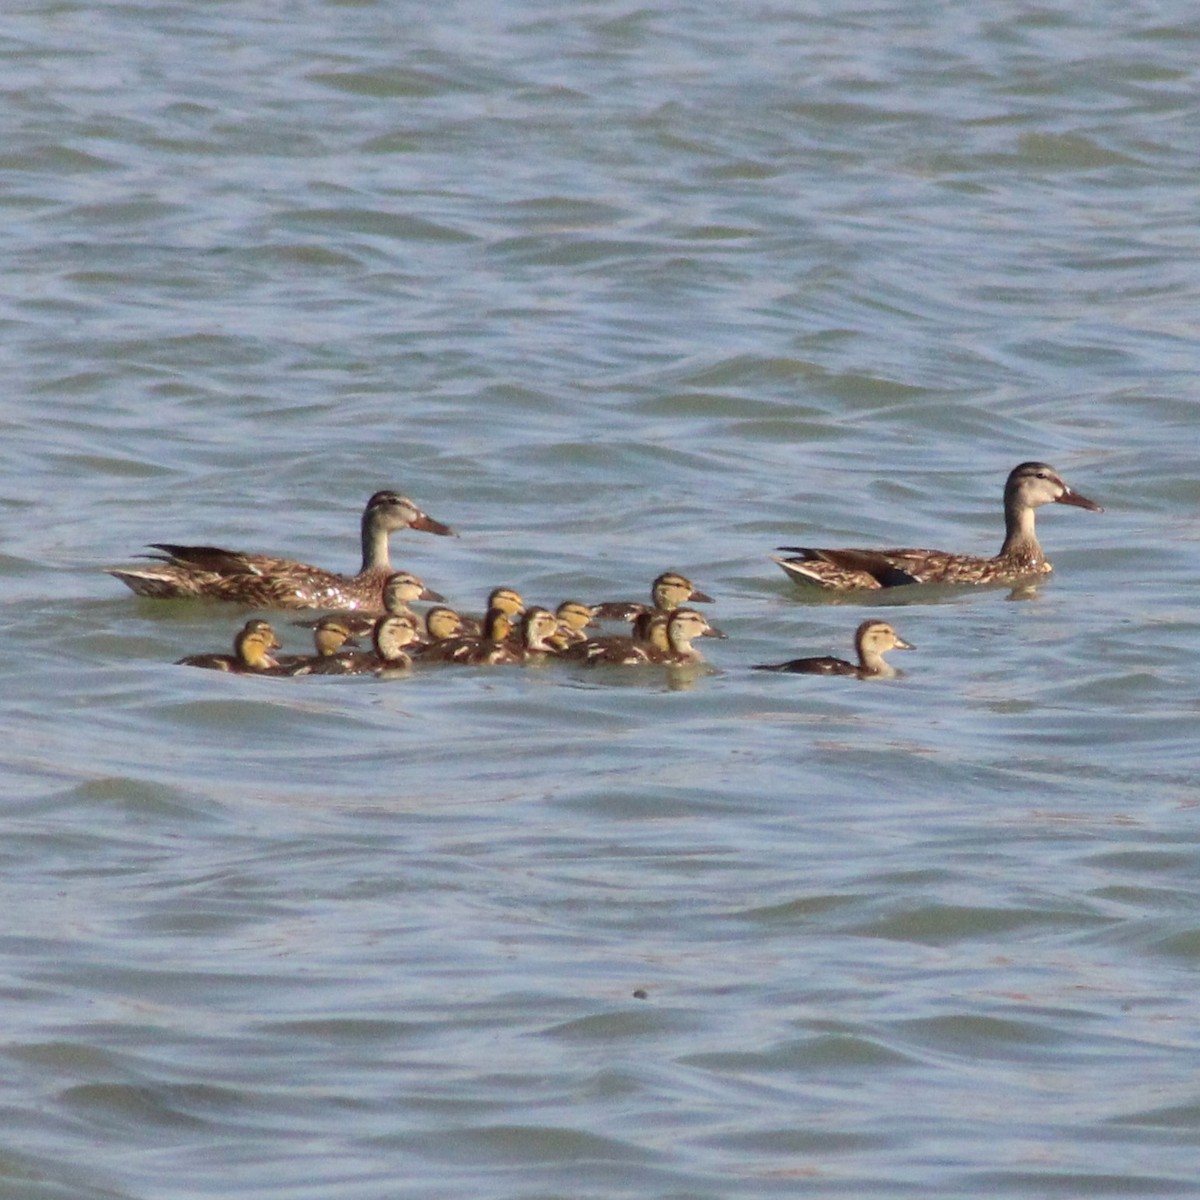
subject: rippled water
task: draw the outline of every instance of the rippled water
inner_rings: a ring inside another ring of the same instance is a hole
[[[3,546],[3,1068],[0,1191],[6,1197],[619,1197],[1196,1195],[1200,1105],[1197,729],[1197,309],[1195,12],[1184,3],[1061,5],[487,5],[30,3],[6,15],[3,37]],[[395,557],[468,609],[501,582],[540,602],[641,596],[658,570],[682,569],[717,598],[711,673],[461,670],[396,681],[236,679],[172,666],[180,654],[225,647],[243,615],[214,606],[140,602],[100,570],[163,538],[277,551],[351,570],[362,502],[379,486],[401,487],[461,538],[398,537]],[[1042,510],[1038,528],[1058,571],[1031,599],[932,590],[874,598],[916,649],[886,683],[762,676],[750,663],[847,650],[865,606],[805,598],[766,558],[780,543],[924,544],[991,553],[999,543],[1003,476],[1024,458],[1047,459],[1107,511]]]

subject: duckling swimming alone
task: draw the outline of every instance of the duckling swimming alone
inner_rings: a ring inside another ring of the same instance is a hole
[[[883,654],[891,650],[906,650],[916,648],[901,638],[888,622],[871,619],[862,622],[855,631],[855,643],[859,660],[857,665],[833,656],[800,658],[777,664],[758,664],[753,669],[767,671],[825,675],[853,676],[861,679],[891,677],[897,674],[896,670],[882,658]]]
[[[924,549],[823,549],[807,547],[780,547],[793,557],[771,556],[792,580],[805,586],[836,590],[876,589],[903,585],[937,583],[971,585],[1016,583],[1052,571],[1035,533],[1035,508],[1048,503],[1059,503],[1102,513],[1101,506],[1072,490],[1052,467],[1040,462],[1025,462],[1014,468],[1008,476],[1004,496],[1006,535],[999,553],[993,557],[979,556]]]

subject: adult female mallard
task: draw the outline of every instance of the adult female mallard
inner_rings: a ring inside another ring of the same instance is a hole
[[[455,531],[428,516],[410,500],[391,490],[376,492],[367,503],[361,522],[362,565],[358,575],[345,576],[297,561],[206,546],[190,546],[162,543],[151,544],[163,554],[150,556],[156,562],[146,567],[107,569],[139,595],[156,598],[202,598],[234,602],[264,608],[382,609],[382,587],[393,571],[389,557],[389,536],[394,531],[409,528],[451,537]]]
[[[923,549],[823,549],[807,547],[779,547],[792,557],[771,556],[792,580],[804,586],[835,590],[877,589],[912,584],[1013,584],[1050,573],[1052,566],[1046,559],[1035,533],[1035,508],[1048,503],[1059,503],[1102,513],[1102,507],[1071,489],[1054,468],[1039,462],[1026,462],[1015,467],[1007,478],[1004,496],[1006,536],[998,554],[990,557]]]
[[[861,679],[890,677],[896,675],[896,670],[882,658],[886,651],[914,649],[915,647],[900,637],[888,622],[870,619],[859,624],[855,633],[855,643],[858,656],[858,665],[833,656],[799,658],[776,664],[759,664],[752,669],[777,672],[847,676],[853,676]]]
[[[177,660],[177,664],[242,674],[280,674],[278,662],[271,656],[271,651],[279,648],[281,644],[267,620],[252,619],[245,624],[235,637],[233,654],[200,654],[187,656]]]
[[[641,613],[647,611],[669,612],[684,604],[693,603],[713,603],[712,598],[696,588],[692,581],[678,572],[668,571],[660,574],[653,582],[651,590],[651,605],[633,601],[604,602],[593,607],[596,618],[611,620],[632,621]]]

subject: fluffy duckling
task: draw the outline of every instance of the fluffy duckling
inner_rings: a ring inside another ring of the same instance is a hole
[[[558,605],[555,614],[558,623],[557,640],[560,647],[583,643],[588,640],[587,630],[596,626],[595,612],[593,607],[576,600],[567,600]]]
[[[651,661],[672,664],[697,664],[705,661],[701,652],[693,647],[692,641],[702,636],[723,639],[728,635],[711,625],[701,612],[687,607],[679,607],[672,611],[666,621],[665,631],[668,648],[665,653],[652,643]]]
[[[338,657],[342,652],[348,652],[358,645],[349,628],[349,623],[338,616],[331,615],[320,618],[312,627],[316,655],[287,655],[278,657],[277,664],[282,670],[292,674],[309,673],[315,664]]]
[[[508,586],[498,586],[489,593],[485,615],[478,619],[466,616],[461,617],[465,636],[483,636],[488,616],[495,609],[508,616],[511,620],[524,614],[526,605],[523,598],[517,590]]]
[[[558,641],[560,622],[558,617],[544,608],[532,607],[527,609],[521,620],[519,643],[517,648],[521,661],[528,663],[543,661],[551,655],[557,656],[560,652],[560,645]]]
[[[263,619],[253,619],[246,622],[234,639],[234,654],[202,654],[186,656],[178,661],[177,665],[185,665],[234,673],[259,674],[276,674],[279,669],[278,663],[271,655],[271,651],[279,648],[281,644],[270,624]]]
[[[826,675],[851,676],[861,679],[891,677],[897,674],[896,669],[884,660],[883,653],[893,650],[905,650],[916,648],[900,637],[889,623],[879,620],[866,620],[859,625],[855,634],[855,643],[859,660],[857,665],[833,656],[801,658],[777,664],[763,664],[755,666],[755,670]]]
[[[448,607],[439,605],[427,610],[424,620],[424,641],[434,643],[458,637],[467,636],[463,619],[456,611]]]
[[[678,572],[668,571],[660,574],[653,582],[651,590],[652,603],[648,605],[638,602],[605,602],[595,606],[594,615],[602,619],[633,621],[639,613],[649,610],[669,612],[687,603],[713,603],[712,598],[696,588],[692,581]]]

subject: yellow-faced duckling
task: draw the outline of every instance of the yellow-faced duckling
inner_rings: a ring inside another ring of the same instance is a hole
[[[1102,507],[1071,489],[1054,468],[1039,462],[1025,462],[1014,468],[1007,478],[1004,496],[1006,535],[998,555],[988,557],[924,549],[823,549],[808,547],[781,547],[790,557],[771,556],[790,578],[801,585],[836,590],[874,589],[912,584],[1012,584],[1050,573],[1052,566],[1046,559],[1035,533],[1035,508],[1048,503],[1059,503],[1102,513]]]
[[[652,643],[651,661],[672,664],[692,664],[704,662],[703,654],[692,646],[692,640],[701,637],[725,638],[726,634],[710,624],[701,612],[687,607],[673,609],[667,618],[665,630],[668,649],[664,652]]]
[[[427,610],[424,617],[424,641],[431,643],[445,641],[453,638],[467,636],[463,618],[454,610],[443,605],[437,605]]]
[[[649,610],[669,612],[684,604],[713,602],[711,597],[697,589],[690,579],[677,572],[667,570],[655,578],[651,590],[652,604],[627,601],[605,602],[595,606],[594,615],[600,619],[633,621],[639,613]]]
[[[315,665],[337,657],[354,649],[358,643],[351,634],[349,623],[340,616],[329,615],[319,619],[312,626],[316,655],[293,655],[279,656],[277,663],[281,669],[293,674],[310,673]]]
[[[393,572],[389,558],[389,535],[406,527],[449,537],[455,531],[428,516],[407,498],[387,489],[371,496],[361,520],[362,564],[358,575],[343,575],[293,560],[231,551],[216,547],[155,543],[151,547],[162,552],[151,566],[132,568],[113,568],[108,571],[138,594],[156,598],[208,598],[267,608],[381,609],[383,583]]]
[[[861,679],[893,677],[897,670],[884,660],[883,653],[893,650],[906,650],[916,648],[900,637],[889,623],[879,620],[866,620],[857,627],[855,637],[858,660],[857,665],[833,656],[813,657],[796,659],[777,664],[763,664],[755,666],[756,670],[793,673],[845,676],[853,676]]]
[[[517,590],[508,586],[498,586],[489,593],[485,615],[480,618],[465,616],[461,617],[465,636],[481,636],[484,631],[488,614],[497,609],[506,615],[515,623],[515,619],[525,613],[525,601]]]
[[[253,619],[246,622],[234,639],[234,654],[202,654],[186,656],[178,661],[178,665],[185,665],[234,673],[255,674],[273,674],[279,671],[278,662],[271,656],[271,651],[279,648],[281,644],[270,624],[263,619]]]
[[[385,581],[382,594],[383,612],[379,613],[365,609],[356,611],[349,610],[333,613],[315,620],[301,620],[292,622],[299,627],[314,628],[329,617],[341,621],[352,637],[370,637],[379,615],[400,614],[416,615],[410,605],[417,601],[442,602],[444,598],[438,593],[427,587],[420,578],[409,571],[393,572]]]
[[[593,607],[576,600],[567,600],[558,605],[555,614],[558,623],[557,640],[560,648],[586,642],[588,638],[587,630],[596,626],[596,616]]]

